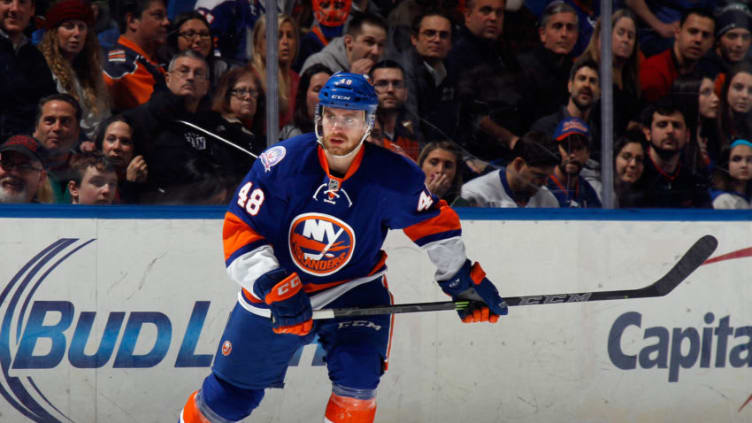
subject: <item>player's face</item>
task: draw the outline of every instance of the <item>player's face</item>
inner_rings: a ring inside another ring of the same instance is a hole
[[[646,133],[648,140],[656,147],[662,150],[680,152],[687,143],[689,135],[683,115],[678,110],[670,115],[664,115],[654,112],[650,130]]]
[[[495,40],[501,36],[503,27],[505,0],[476,0],[472,8],[465,11],[465,25],[469,31],[477,37],[486,39]]]
[[[576,14],[569,12],[561,12],[551,16],[545,26],[539,29],[540,40],[545,48],[557,54],[569,54],[572,50],[578,39],[578,27]]]
[[[636,42],[636,28],[635,23],[630,17],[622,17],[616,22],[612,31],[612,47],[614,56],[625,60],[631,57],[634,51],[634,47]]]
[[[573,80],[569,81],[568,86],[570,95],[573,101],[581,110],[589,108],[600,97],[599,76],[597,71],[589,67],[581,67],[575,74]]]
[[[332,108],[324,108],[322,115],[323,137],[322,141],[325,149],[328,153],[339,156],[345,155],[351,152],[357,148],[366,130],[365,111],[359,110],[336,109]]]
[[[699,105],[699,112],[700,116],[710,119],[715,119],[717,116],[719,108],[719,98],[715,93],[713,80],[709,78],[703,78],[699,91],[699,97],[698,101]]]
[[[411,35],[411,41],[417,52],[420,56],[426,59],[442,60],[445,59],[451,47],[451,25],[450,21],[443,17],[438,15],[431,15],[422,19],[417,37]]]
[[[78,140],[80,129],[79,123],[76,118],[76,112],[74,108],[70,103],[60,100],[51,100],[43,105],[41,114],[34,133],[34,137],[38,139],[47,149],[54,150],[68,151],[73,147]]]
[[[379,108],[386,110],[394,110],[402,107],[407,99],[407,89],[404,80],[404,76],[402,70],[398,68],[379,68],[373,71],[373,84],[379,100]]]
[[[179,96],[183,96],[195,99],[199,99],[206,95],[209,88],[209,73],[205,62],[191,57],[181,57],[174,62],[173,67],[166,76],[166,83],[171,92]]]
[[[679,52],[684,60],[698,61],[712,46],[714,38],[713,32],[714,30],[714,22],[710,19],[696,14],[692,14],[686,18],[685,24],[676,31],[675,36]]]
[[[106,128],[102,143],[102,152],[113,164],[116,168],[125,168],[130,162],[133,157],[134,146],[132,138],[132,129],[127,123],[120,121],[114,121]]]
[[[191,19],[186,21],[179,27],[178,32],[177,45],[179,51],[193,50],[201,56],[208,57],[212,46],[212,42],[210,30],[202,20],[198,19]]]
[[[564,173],[575,176],[579,174],[580,171],[589,157],[589,150],[585,141],[582,136],[573,135],[559,142],[558,148],[562,161],[560,167]]]
[[[752,75],[745,72],[739,72],[730,80],[727,96],[727,101],[730,107],[734,112],[746,114],[752,109]]]
[[[68,60],[71,60],[77,56],[84,48],[88,31],[88,26],[84,21],[78,20],[65,20],[57,29],[58,46],[61,52]]]
[[[243,120],[252,120],[256,113],[259,94],[259,87],[257,87],[253,77],[249,74],[238,79],[232,87],[230,92],[229,109],[236,118]]]
[[[748,29],[742,28],[737,28],[727,31],[720,39],[718,45],[718,49],[721,56],[726,60],[733,63],[743,60],[747,53],[752,42],[752,34]]]
[[[382,27],[366,23],[362,25],[360,34],[354,37],[346,36],[345,41],[349,56],[350,63],[366,58],[378,63],[383,53],[386,41],[386,32]]]
[[[642,144],[635,142],[630,142],[625,145],[618,154],[615,161],[615,169],[618,180],[628,183],[633,183],[637,181],[643,173],[644,167],[645,152]]]
[[[27,203],[32,201],[39,187],[46,177],[46,172],[44,171],[40,162],[32,160],[23,154],[11,151],[0,153],[0,203]]]
[[[325,84],[331,75],[323,72],[312,75],[306,95],[308,117],[313,121],[315,113],[315,110],[319,100],[318,96],[321,89]]]
[[[30,0],[0,0],[0,28],[11,36],[22,33],[28,25],[31,18],[35,12],[35,8],[34,3]]]
[[[443,176],[444,182],[433,194],[441,197],[447,192],[454,180],[457,170],[457,158],[454,153],[440,148],[436,148],[429,153],[424,160],[421,168],[426,176],[426,184]]]
[[[71,184],[70,189],[74,204],[95,205],[103,205],[112,204],[117,191],[117,186],[118,180],[115,172],[103,172],[93,166],[89,166],[86,170],[79,187]]]
[[[752,180],[752,147],[745,145],[737,145],[730,151],[729,172],[730,176],[735,180],[746,181]]]

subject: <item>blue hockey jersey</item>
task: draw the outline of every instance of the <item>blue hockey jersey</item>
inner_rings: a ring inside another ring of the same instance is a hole
[[[264,152],[241,183],[225,217],[223,232],[225,259],[228,273],[242,288],[239,298],[244,306],[267,308],[265,304],[253,295],[253,284],[259,276],[280,266],[299,274],[314,309],[322,307],[347,291],[384,273],[386,255],[381,249],[389,229],[401,229],[417,244],[425,249],[437,268],[436,280],[447,279],[459,269],[466,259],[459,218],[445,202],[430,194],[424,183],[425,176],[415,164],[403,157],[373,144],[365,143],[345,175],[341,178],[330,174],[324,152],[312,134],[305,134],[279,143]]]

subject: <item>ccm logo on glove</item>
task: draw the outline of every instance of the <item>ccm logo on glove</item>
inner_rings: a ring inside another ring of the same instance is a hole
[[[299,277],[296,272],[281,281],[273,287],[272,291],[265,297],[265,302],[268,304],[279,301],[283,301],[293,296],[298,293],[302,285]]]

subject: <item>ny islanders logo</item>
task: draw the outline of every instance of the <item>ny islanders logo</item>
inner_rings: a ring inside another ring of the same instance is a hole
[[[329,215],[317,213],[304,213],[293,219],[289,232],[289,247],[291,256],[296,265],[303,271],[314,276],[329,276],[342,268],[350,261],[355,245],[355,237],[354,232],[348,224],[339,219]]]

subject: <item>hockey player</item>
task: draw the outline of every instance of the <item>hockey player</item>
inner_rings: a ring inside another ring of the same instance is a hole
[[[385,253],[380,250],[389,229],[402,229],[418,245],[424,249],[437,268],[435,276],[442,290],[453,298],[477,299],[479,307],[459,314],[464,322],[497,321],[508,309],[478,263],[473,264],[466,258],[459,218],[453,210],[426,190],[423,172],[408,159],[365,141],[373,125],[378,101],[373,87],[361,74],[337,73],[321,88],[315,119],[315,134],[305,134],[284,141],[263,152],[241,184],[226,213],[223,231],[225,257],[228,274],[242,287],[219,344],[211,374],[203,382],[202,388],[191,395],[181,413],[181,423],[232,422],[242,420],[258,406],[267,387],[281,387],[290,359],[300,346],[312,342],[316,334],[326,352],[328,371],[333,387],[323,421],[329,423],[372,423],[376,412],[376,388],[387,365],[392,319],[387,315],[353,319],[343,318],[312,321],[312,309],[385,305],[393,302],[385,280]]]

